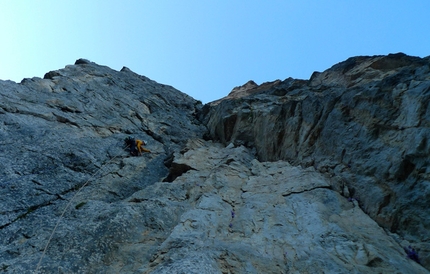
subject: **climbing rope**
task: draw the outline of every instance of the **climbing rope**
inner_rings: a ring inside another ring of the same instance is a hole
[[[36,268],[35,272],[36,274],[39,269],[42,261],[44,257],[55,232],[59,225],[62,218],[71,204],[74,199],[89,182],[107,165],[114,161],[114,160],[120,156],[121,155],[116,155],[107,162],[100,167],[97,171],[93,173],[89,179],[84,183],[72,197],[67,204],[65,208],[57,221],[57,222],[47,242]],[[128,146],[124,147],[127,148]]]

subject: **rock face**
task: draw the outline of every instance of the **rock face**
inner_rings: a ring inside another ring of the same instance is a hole
[[[170,173],[164,162],[174,151],[180,150],[188,140],[201,136],[206,128],[193,117],[199,105],[195,100],[171,87],[159,84],[145,77],[139,76],[125,67],[120,72],[83,60],[78,60],[75,65],[47,73],[43,78],[24,79],[20,84],[8,81],[0,83],[0,138],[1,142],[0,181],[1,210],[0,219],[1,246],[0,251],[0,270],[18,273],[30,273],[35,270],[49,237],[66,206],[70,203],[51,241],[40,268],[42,273],[51,273],[60,271],[96,273],[92,270],[104,272],[104,268],[94,266],[110,260],[108,256],[115,256],[116,245],[130,240],[127,232],[152,221],[152,216],[143,217],[121,202],[137,191],[162,180]],[[146,140],[152,153],[137,157],[129,157],[129,153],[123,149],[123,139],[128,136]],[[78,195],[77,192],[85,183],[86,185]]]
[[[190,166],[190,170],[179,177],[171,184],[156,184],[134,195],[130,200],[142,202],[161,195],[164,191],[170,194],[163,197],[163,201],[187,201],[187,206],[179,221],[152,259],[152,264],[149,269],[144,268],[144,273],[362,273],[428,273],[417,264],[406,258],[403,250],[398,243],[361,210],[356,201],[349,201],[330,188],[330,180],[319,173],[312,166],[305,169],[291,165],[286,161],[268,162],[260,162],[246,147],[230,145],[225,148],[219,144],[192,140],[182,152],[174,154],[176,165]],[[208,155],[210,157],[204,162],[199,161]]]
[[[49,72],[43,78],[24,79],[20,84],[0,80],[0,196],[0,272],[11,273],[429,273],[423,266],[430,268],[429,218],[426,206],[430,203],[429,160],[430,75],[429,60],[399,55],[351,58],[322,73],[315,73],[309,81],[289,79],[257,85],[253,81],[234,89],[231,95],[204,107],[194,99],[169,86],[159,84],[126,68],[118,71],[81,59],[63,69]],[[123,147],[123,140],[128,136],[146,140],[151,152],[132,158]],[[411,244],[418,252],[421,265],[408,257],[404,248]]]
[[[430,60],[398,54],[385,56],[351,58],[322,73],[314,73],[309,81],[288,79],[266,89],[255,92],[245,89],[243,98],[234,93],[234,99],[226,98],[206,107],[206,120],[211,136],[225,144],[232,143],[254,148],[260,161],[286,160],[295,165],[310,166],[332,177],[332,186],[346,197],[358,200],[360,205],[378,224],[416,244],[428,255],[430,250],[430,216],[428,208],[430,201]],[[430,265],[430,261],[426,258],[426,265]]]

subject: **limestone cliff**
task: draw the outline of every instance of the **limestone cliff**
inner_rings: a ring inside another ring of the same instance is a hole
[[[0,80],[0,196],[0,272],[11,273],[157,273],[429,273],[423,266],[430,268],[429,217],[427,207],[430,203],[429,174],[430,60],[398,55],[351,58],[321,73],[314,73],[310,80],[286,79],[258,85],[251,81],[220,100],[203,106],[197,101],[172,87],[157,83],[126,68],[118,71],[81,59],[63,69],[49,72],[42,78],[25,79],[20,83]],[[151,152],[134,158],[122,147],[124,138],[129,136],[146,140]],[[410,244],[418,251],[421,265],[412,260],[404,250]]]

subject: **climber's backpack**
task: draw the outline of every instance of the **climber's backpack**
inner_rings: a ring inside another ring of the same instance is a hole
[[[132,156],[136,156],[138,155],[138,151],[137,149],[135,140],[131,137],[128,137],[124,140],[126,148],[129,148],[130,153]]]

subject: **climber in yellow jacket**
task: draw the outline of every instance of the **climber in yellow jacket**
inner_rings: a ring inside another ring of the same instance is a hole
[[[146,145],[146,142],[141,140],[137,139],[136,140],[131,137],[127,137],[124,141],[126,147],[129,148],[131,156],[137,156],[142,154],[142,150],[144,152],[152,153],[151,152],[150,150],[143,147],[143,145]]]
[[[142,154],[142,151],[150,153],[152,152],[148,149],[143,147],[142,145],[146,145],[146,142],[144,141],[142,141],[138,139],[137,138],[135,142],[138,150],[139,155],[140,154]]]

